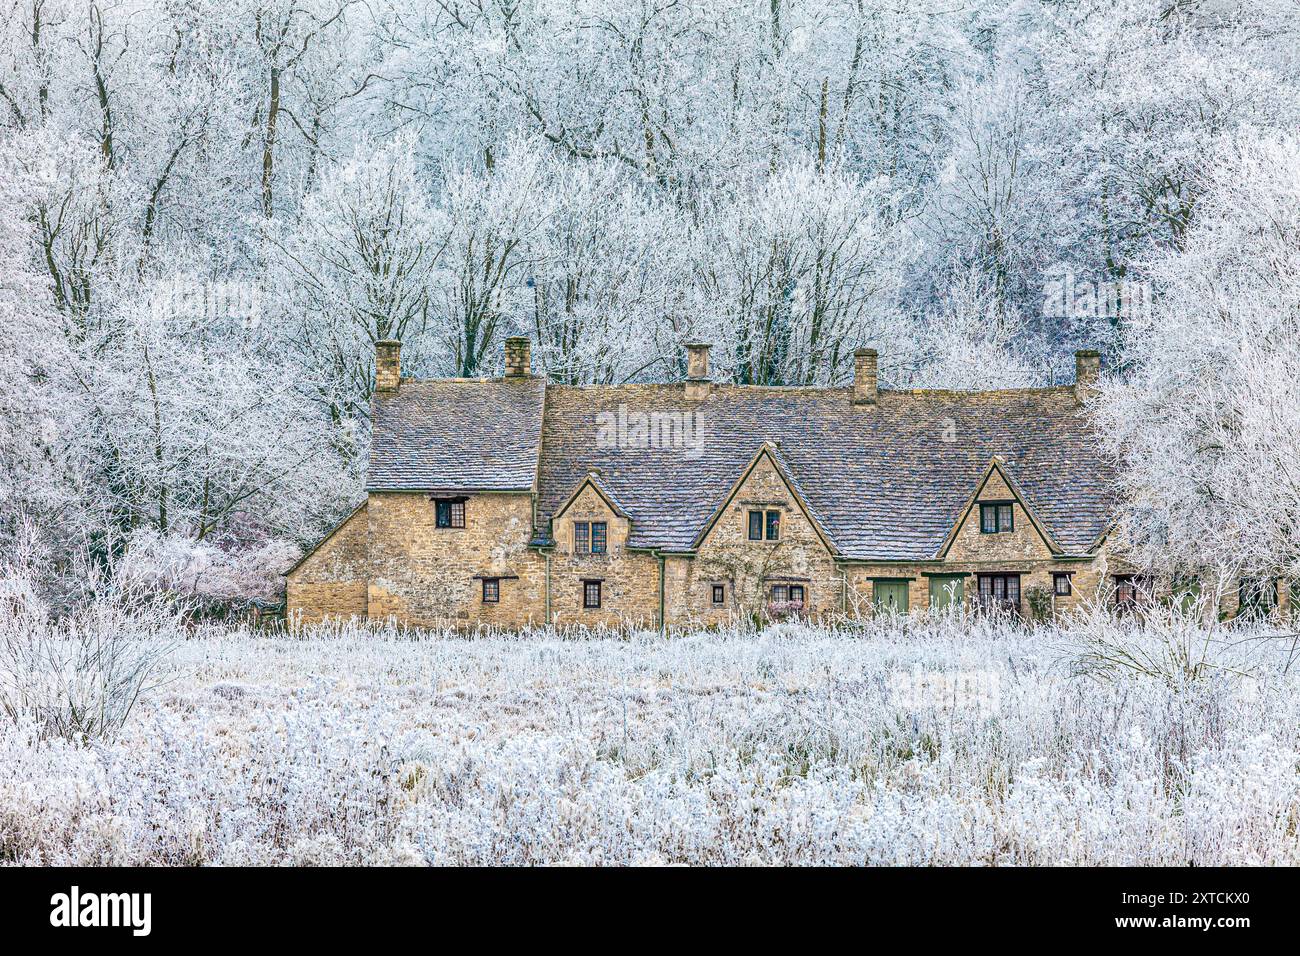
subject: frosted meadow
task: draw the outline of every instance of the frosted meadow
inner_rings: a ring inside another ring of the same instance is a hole
[[[962,618],[879,620],[834,630],[797,626],[680,635],[411,636],[375,627],[314,631],[295,638],[207,628],[185,635],[154,619],[116,619],[114,640],[101,644],[96,679],[46,684],[46,700],[15,706],[15,620],[5,624],[0,757],[0,860],[24,864],[1138,864],[1292,864],[1300,862],[1300,706],[1290,638],[1266,629],[1203,630],[1172,618],[1137,627],[1096,618],[1049,629]],[[168,648],[151,671],[138,704],[102,734],[54,733],[51,717],[79,692],[87,700],[122,646]]]

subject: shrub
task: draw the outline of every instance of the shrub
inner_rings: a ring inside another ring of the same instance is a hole
[[[163,679],[169,649],[182,631],[180,610],[163,602],[158,596],[112,585],[103,575],[83,568],[90,596],[64,616],[55,618],[39,595],[28,569],[9,567],[0,579],[0,604],[7,612],[0,616],[0,712],[15,722],[32,721],[41,736],[56,736],[81,743],[111,738],[124,724],[137,702]]]

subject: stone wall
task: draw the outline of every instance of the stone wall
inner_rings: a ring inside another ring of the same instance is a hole
[[[527,546],[532,534],[532,497],[530,493],[474,494],[465,502],[465,528],[437,528],[435,504],[428,493],[371,493],[368,508],[368,543],[371,560],[368,587],[368,612],[371,619],[391,618],[414,626],[453,626],[498,625],[512,628],[544,623],[545,593],[545,559]],[[482,601],[482,577],[500,577],[500,602],[492,605]]]
[[[1052,591],[1054,571],[1071,574],[1072,592],[1069,596],[1052,596],[1052,612],[1058,614],[1077,608],[1084,599],[1095,594],[1101,575],[1097,562],[1081,561],[1007,559],[1001,560],[991,558],[983,561],[920,562],[913,564],[853,564],[847,567],[848,585],[847,609],[849,616],[864,616],[873,612],[876,584],[879,580],[906,580],[908,584],[908,610],[925,610],[930,608],[930,575],[962,574],[965,602],[970,603],[978,593],[978,574],[1000,572],[1020,574],[1023,612],[1029,614],[1029,605],[1024,593],[1031,587],[1040,586]]]
[[[293,623],[314,624],[330,619],[365,618],[367,613],[366,582],[368,570],[367,535],[367,509],[363,505],[339,526],[286,577],[286,609]]]
[[[815,619],[837,614],[841,605],[841,579],[831,554],[768,454],[762,455],[699,546],[694,560],[674,560],[666,579],[667,622],[678,626],[690,624],[715,625],[766,611],[772,584],[798,584],[805,588],[805,615]],[[776,542],[748,540],[748,514],[750,510],[780,510],[780,537]],[[713,604],[713,584],[724,585],[724,604]]]
[[[658,625],[659,561],[652,555],[626,550],[626,544],[631,528],[630,522],[616,512],[591,484],[587,483],[564,511],[553,518],[552,529],[555,545],[551,558],[551,622],[559,626],[653,627]],[[604,521],[607,526],[606,552],[602,554],[575,554],[574,549],[574,523]],[[601,608],[583,608],[584,580],[599,580],[601,585]]]
[[[376,493],[287,576],[287,606],[304,623],[348,617],[392,618],[416,626],[540,626],[548,622],[561,626],[654,627],[659,623],[661,565],[658,556],[626,549],[631,526],[589,482],[552,524],[555,545],[549,557],[527,547],[533,535],[533,502],[530,493],[472,494],[465,502],[465,528],[436,528],[436,506],[428,493]],[[762,455],[693,556],[667,555],[662,564],[665,615],[671,627],[722,625],[766,611],[773,583],[802,584],[809,618],[870,614],[878,579],[907,580],[909,610],[929,608],[929,574],[962,573],[968,602],[977,594],[977,573],[1002,571],[1021,574],[1022,595],[1037,584],[1051,591],[1053,571],[1072,574],[1072,595],[1051,599],[1055,612],[1065,612],[1098,593],[1112,574],[1132,571],[1108,549],[1095,561],[1065,561],[1055,558],[1019,503],[1014,503],[1014,532],[981,534],[978,503],[963,519],[944,560],[901,564],[837,564],[769,455]],[[605,555],[574,554],[574,521],[605,521],[608,529]],[[777,542],[748,540],[748,511],[781,511],[781,534]],[[1014,496],[995,471],[978,500],[1012,500]],[[602,607],[583,608],[583,579],[601,581]],[[482,578],[499,577],[499,603],[483,602]],[[724,603],[713,602],[713,585],[724,587]],[[1284,587],[1280,595],[1285,611],[1294,603]]]

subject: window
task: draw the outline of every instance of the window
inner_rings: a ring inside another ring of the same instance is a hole
[[[482,581],[482,599],[483,603],[499,603],[499,579],[491,578],[484,578]]]
[[[1070,596],[1072,592],[1071,574],[1067,573],[1053,573],[1053,593],[1057,596]]]
[[[583,605],[584,609],[599,609],[602,605],[601,581],[583,581]]]
[[[436,528],[465,528],[465,502],[461,500],[448,500],[436,500],[435,504],[436,512]]]
[[[789,599],[792,604],[802,605],[804,601],[804,587],[801,585],[791,585],[789,589]]]
[[[575,554],[602,554],[606,552],[607,534],[607,522],[574,522],[574,545],[573,550]]]
[[[1201,587],[1200,582],[1196,577],[1180,576],[1173,578],[1171,589],[1171,599],[1184,615],[1192,614],[1198,609],[1201,595]]]
[[[1018,611],[1020,606],[1020,574],[980,574],[979,579],[979,595],[981,605],[987,608]]]
[[[714,584],[712,587],[712,603],[715,605],[723,605],[725,602],[725,586],[721,584]]]
[[[1266,617],[1278,607],[1278,591],[1276,579],[1245,578],[1239,584],[1239,605],[1238,614],[1249,618],[1258,619]]]
[[[763,511],[755,510],[749,512],[748,531],[749,540],[759,541],[763,540],[774,541],[779,540],[780,520],[780,511],[775,510]]]
[[[984,503],[980,504],[981,514],[980,529],[982,533],[995,533],[1010,532],[1014,530],[1013,509],[1012,503],[1002,503]]]
[[[1117,610],[1124,611],[1130,611],[1137,606],[1138,592],[1135,578],[1130,575],[1121,575],[1114,578],[1114,602]]]
[[[771,591],[771,599],[773,604],[783,604],[789,602],[789,586],[782,584],[777,584],[772,586]]]

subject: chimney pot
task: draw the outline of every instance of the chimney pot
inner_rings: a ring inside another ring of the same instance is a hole
[[[854,353],[854,379],[852,401],[853,405],[875,405],[878,400],[878,352],[873,348],[858,348]]]
[[[1101,359],[1098,350],[1086,349],[1076,351],[1076,373],[1075,394],[1076,400],[1079,404],[1083,404],[1095,393],[1099,380]]]
[[[376,392],[383,393],[395,392],[400,385],[401,373],[401,342],[394,340],[377,340],[375,344],[375,365],[376,369],[375,384]]]
[[[523,378],[531,375],[530,353],[531,347],[529,338],[525,336],[513,336],[505,339],[505,378]]]
[[[711,384],[709,369],[709,353],[711,345],[707,343],[694,342],[685,344],[688,354],[688,363],[686,387],[686,396],[688,400],[697,401],[707,398],[710,394]]]

